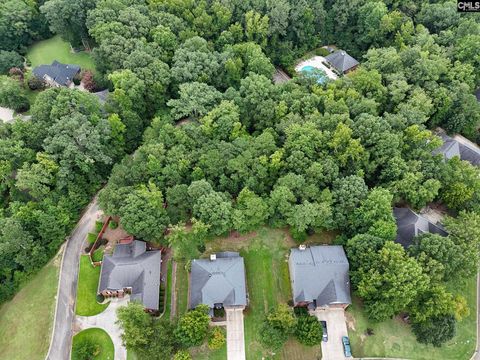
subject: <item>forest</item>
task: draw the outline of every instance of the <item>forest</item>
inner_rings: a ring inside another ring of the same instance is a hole
[[[480,15],[458,13],[454,1],[366,0],[248,0],[37,0],[5,0],[0,6],[0,83],[0,105],[13,107],[26,100],[11,71],[32,42],[58,33],[75,47],[88,47],[97,66],[96,82],[111,91],[104,108],[93,94],[67,89],[45,89],[31,106],[31,120],[0,125],[0,180],[3,208],[0,220],[0,302],[12,297],[19,285],[53,256],[77,220],[81,209],[104,184],[98,198],[106,214],[120,216],[123,228],[140,239],[172,247],[184,260],[198,256],[204,247],[204,237],[189,236],[189,224],[207,229],[210,238],[234,230],[246,234],[260,226],[288,227],[294,239],[300,243],[314,231],[337,230],[336,243],[346,245],[354,291],[363,299],[369,318],[379,321],[407,311],[420,342],[439,342],[433,334],[439,326],[453,327],[468,311],[463,298],[447,290],[446,283],[476,276],[479,263],[480,227],[480,169],[456,158],[447,161],[433,153],[443,142],[431,131],[440,126],[451,134],[459,133],[479,143],[480,106],[473,92],[480,86]],[[406,250],[394,242],[396,229],[392,205],[409,206],[417,211],[433,201],[446,205],[451,216],[444,221],[449,237],[425,234]],[[294,74],[293,65],[304,55],[330,43],[346,50],[361,62],[359,70],[322,86],[309,76]],[[295,77],[285,84],[274,84],[271,80],[277,65]],[[447,330],[440,343],[452,337]]]

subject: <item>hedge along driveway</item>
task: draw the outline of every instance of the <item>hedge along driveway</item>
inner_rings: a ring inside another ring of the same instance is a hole
[[[101,266],[93,267],[91,264],[88,255],[82,255],[80,261],[80,268],[78,285],[76,309],[76,314],[82,316],[91,316],[99,314],[108,307],[109,303],[103,304],[99,304],[96,299],[99,278],[101,270]]]

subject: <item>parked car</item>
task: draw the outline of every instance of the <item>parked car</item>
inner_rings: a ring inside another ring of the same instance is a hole
[[[344,349],[344,353],[345,357],[350,357],[352,356],[351,351],[350,344],[348,336],[343,336],[342,339]]]
[[[322,328],[323,335],[322,336],[322,341],[327,342],[328,340],[327,324],[326,321],[320,321]]]

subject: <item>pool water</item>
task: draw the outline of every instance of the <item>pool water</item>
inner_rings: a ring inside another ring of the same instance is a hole
[[[321,69],[308,65],[303,67],[299,70],[303,73],[308,75],[313,72],[312,76],[315,76],[317,79],[317,83],[321,84],[325,83],[325,82],[327,78],[326,73]]]

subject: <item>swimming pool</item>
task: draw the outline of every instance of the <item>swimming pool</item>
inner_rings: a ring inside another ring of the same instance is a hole
[[[317,83],[322,84],[326,82],[327,76],[324,70],[314,67],[310,65],[306,65],[300,69],[301,72],[307,75],[316,77],[317,79]]]

